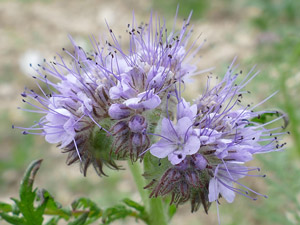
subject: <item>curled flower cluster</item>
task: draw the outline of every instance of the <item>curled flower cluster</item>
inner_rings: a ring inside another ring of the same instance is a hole
[[[193,59],[201,47],[194,48],[195,43],[189,43],[192,31],[189,27],[190,16],[184,21],[180,30],[168,32],[165,23],[151,16],[148,24],[136,25],[135,21],[127,27],[130,43],[129,50],[123,50],[112,29],[108,27],[111,40],[101,44],[92,37],[93,52],[86,52],[71,39],[74,51],[62,50],[73,60],[70,66],[61,55],[50,62],[46,62],[35,69],[38,75],[33,77],[37,82],[38,92],[26,89],[22,94],[23,100],[34,109],[22,109],[43,115],[39,121],[29,128],[18,127],[26,134],[37,134],[45,136],[46,142],[58,144],[62,151],[68,153],[67,163],[71,164],[78,161],[85,176],[89,165],[93,165],[99,175],[104,175],[103,165],[113,169],[120,169],[115,161],[129,159],[133,162],[141,160],[148,154],[152,167],[143,174],[150,182],[145,188],[151,190],[150,197],[171,195],[171,204],[179,204],[190,201],[193,211],[197,211],[202,204],[206,213],[211,203],[223,197],[229,202],[233,201],[236,192],[252,199],[250,192],[260,195],[253,190],[239,183],[239,179],[246,176],[263,176],[248,174],[260,168],[245,167],[244,163],[252,160],[254,154],[281,150],[285,144],[280,144],[281,128],[267,128],[267,125],[281,119],[283,115],[263,125],[254,119],[272,111],[253,111],[260,105],[271,97],[255,106],[243,106],[242,101],[243,95],[248,93],[242,89],[258,74],[252,75],[252,70],[238,85],[236,81],[239,74],[233,62],[228,69],[223,80],[213,87],[209,85],[212,77],[208,77],[207,88],[198,99],[191,103],[182,98],[182,90],[186,80],[192,76],[206,72],[211,69],[199,71],[193,63]],[[241,188],[234,187],[237,183]]]
[[[180,204],[190,200],[193,212],[197,210],[202,203],[206,212],[211,202],[216,201],[221,197],[225,198],[228,203],[234,202],[235,192],[254,200],[250,193],[266,197],[245,186],[238,181],[241,177],[250,176],[264,177],[266,175],[254,175],[248,173],[254,171],[260,171],[260,168],[247,167],[242,164],[253,159],[254,154],[280,150],[284,148],[285,143],[280,144],[280,138],[285,132],[281,132],[282,126],[270,129],[266,126],[281,119],[285,116],[280,114],[276,119],[264,124],[259,123],[254,121],[262,115],[270,113],[279,114],[279,112],[267,111],[260,111],[254,112],[254,109],[273,96],[254,106],[249,105],[243,106],[242,101],[243,95],[249,92],[243,90],[247,83],[258,74],[251,75],[252,70],[241,83],[237,84],[236,80],[239,74],[234,72],[233,63],[225,75],[223,80],[212,88],[208,84],[205,92],[191,105],[177,95],[176,119],[163,118],[158,136],[161,138],[149,148],[152,155],[161,159],[168,158],[164,163],[166,168],[160,173],[151,173],[145,174],[153,180],[146,187],[152,190],[151,196],[162,196],[172,194],[172,203]],[[242,187],[236,189],[235,184]],[[208,77],[209,81],[213,77]]]

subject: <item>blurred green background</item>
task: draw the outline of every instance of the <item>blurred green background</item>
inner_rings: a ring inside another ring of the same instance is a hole
[[[44,160],[36,181],[36,185],[47,189],[66,207],[77,197],[86,196],[91,198],[103,207],[111,206],[124,197],[130,197],[139,200],[131,175],[126,171],[115,172],[106,170],[110,178],[99,178],[91,168],[86,178],[81,175],[77,165],[67,166],[64,162],[66,158],[55,146],[47,144],[42,137],[28,135],[24,136],[17,130],[12,130],[10,125],[29,126],[39,117],[16,109],[22,105],[20,94],[23,90],[24,86],[37,89],[30,75],[34,75],[34,71],[30,70],[29,63],[37,64],[45,58],[50,59],[64,47],[71,47],[67,34],[71,34],[81,46],[88,48],[88,36],[92,34],[96,37],[107,34],[105,18],[116,33],[123,34],[134,10],[137,21],[146,21],[149,17],[151,10],[157,11],[160,16],[165,18],[171,29],[177,5],[180,4],[178,25],[193,10],[194,39],[201,33],[199,44],[206,38],[207,42],[199,54],[201,58],[199,68],[216,67],[214,74],[222,75],[233,58],[237,54],[241,69],[248,72],[255,63],[261,72],[255,80],[250,83],[247,89],[251,91],[251,101],[259,102],[275,91],[280,91],[277,95],[264,104],[264,108],[278,109],[287,112],[290,122],[288,128],[292,135],[284,137],[288,143],[286,151],[258,156],[248,165],[259,165],[268,176],[264,178],[247,178],[242,181],[257,191],[268,195],[269,199],[260,199],[254,202],[239,195],[233,204],[222,203],[219,208],[223,225],[300,224],[300,96],[300,0],[225,0],[221,1],[201,0],[187,0],[183,1],[173,0],[164,1],[160,0],[119,0],[115,1],[93,0],[80,1],[52,0],[39,1],[35,0],[1,0],[0,5],[0,134],[0,201],[8,202],[10,197],[16,196],[20,179],[27,165],[34,159],[43,158]],[[180,207],[171,224],[178,225],[217,224],[217,209],[213,205],[208,216],[201,211],[191,214],[189,204]],[[194,99],[193,93],[201,93],[202,80],[200,76],[185,95]],[[125,220],[114,224],[135,224],[133,220]]]

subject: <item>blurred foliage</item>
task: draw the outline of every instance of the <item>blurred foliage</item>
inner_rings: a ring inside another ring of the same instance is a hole
[[[268,30],[273,27],[279,28],[280,30],[285,29],[289,30],[287,29],[292,28],[285,25],[289,24],[294,24],[299,23],[299,15],[300,1],[294,0],[266,0],[262,1],[258,0],[251,1],[246,1],[249,5],[257,7],[261,11],[260,15],[252,19],[253,24],[263,30]]]
[[[144,207],[129,199],[124,199],[122,203],[113,206],[106,209],[101,209],[91,200],[87,198],[80,198],[73,201],[70,208],[62,208],[61,204],[55,201],[49,192],[43,189],[33,189],[33,184],[37,173],[43,160],[36,160],[30,164],[25,173],[20,186],[19,193],[20,199],[12,198],[14,204],[11,205],[0,201],[0,219],[14,225],[56,225],[62,219],[69,221],[68,225],[85,225],[90,224],[100,219],[101,219],[102,224],[109,224],[116,220],[123,219],[130,216],[138,220],[148,221],[148,216],[145,211]],[[44,215],[51,215],[52,217],[45,223],[43,223],[44,219]]]
[[[254,216],[258,219],[263,223],[278,224],[287,224],[285,225],[294,224],[300,224],[300,179],[298,179],[300,172],[300,168],[294,165],[299,163],[299,160],[290,160],[288,152],[280,152],[276,154],[269,155],[269,157],[261,156],[260,155],[259,159],[262,163],[263,167],[265,171],[272,171],[272,175],[271,178],[266,179],[268,190],[268,194],[270,197],[267,201],[263,201],[263,203],[260,208],[256,208]]]
[[[169,1],[154,0],[153,3],[154,8],[155,8],[160,11],[161,15],[165,15],[167,12],[167,16],[169,16],[173,17],[176,10],[176,4],[177,6],[178,4],[179,8],[178,14],[180,18],[184,18],[187,19],[187,16],[191,13],[189,12],[193,11],[192,20],[196,20],[205,16],[206,12],[209,10],[210,6],[210,1],[208,0],[167,0]]]

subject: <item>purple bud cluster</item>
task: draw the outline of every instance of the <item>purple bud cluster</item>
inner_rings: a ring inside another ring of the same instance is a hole
[[[210,88],[212,76],[208,77],[207,87],[200,97],[191,103],[182,98],[182,90],[187,79],[194,75],[203,73],[210,70],[198,71],[192,60],[202,46],[194,49],[195,42],[189,45],[189,41],[192,31],[189,27],[190,15],[179,31],[172,30],[168,32],[165,23],[151,16],[148,24],[137,25],[135,21],[127,27],[130,43],[129,49],[123,50],[112,29],[108,27],[111,38],[104,43],[99,43],[91,37],[93,52],[86,52],[71,39],[73,52],[63,49],[65,55],[71,59],[72,63],[67,65],[63,56],[59,55],[49,62],[46,61],[35,69],[38,75],[33,77],[39,89],[38,92],[26,89],[22,96],[33,109],[22,109],[26,111],[42,114],[41,119],[29,128],[18,127],[26,134],[37,134],[45,136],[46,142],[58,144],[62,151],[68,153],[67,163],[80,162],[81,169],[85,175],[89,165],[93,165],[99,175],[103,175],[103,164],[114,169],[119,168],[115,161],[129,159],[133,162],[143,159],[146,154],[157,164],[143,175],[151,182],[144,188],[151,190],[150,197],[171,195],[171,204],[180,204],[190,200],[193,211],[197,211],[202,204],[206,213],[212,203],[222,197],[229,202],[233,202],[236,192],[252,199],[250,192],[261,195],[240,183],[239,179],[246,176],[263,176],[248,174],[259,169],[242,165],[251,160],[255,154],[281,150],[285,146],[279,142],[282,135],[281,128],[267,128],[268,125],[284,117],[279,115],[276,119],[264,124],[254,121],[261,115],[275,112],[271,111],[253,111],[271,97],[254,106],[242,104],[243,96],[248,93],[243,89],[257,74],[252,75],[253,70],[239,83],[235,82],[239,74],[233,62],[229,67],[222,81]],[[236,184],[242,187],[237,189]]]

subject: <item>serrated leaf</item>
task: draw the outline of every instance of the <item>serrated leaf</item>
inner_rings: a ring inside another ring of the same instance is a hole
[[[126,198],[124,199],[123,200],[123,201],[126,205],[135,209],[140,212],[144,212],[145,211],[144,206],[143,206],[136,202],[130,199]]]
[[[26,223],[24,219],[25,218],[21,218],[17,216],[8,215],[7,213],[0,213],[0,218],[1,218],[7,222],[14,225],[26,225]]]
[[[86,223],[86,221],[89,215],[88,211],[87,213],[85,213],[80,216],[73,221],[68,223],[68,225],[83,225],[88,224],[90,223]]]
[[[54,216],[56,217],[53,217],[48,221],[43,225],[57,225],[59,221],[61,218],[58,216]]]
[[[114,221],[119,219],[123,219],[128,216],[132,214],[133,212],[132,210],[128,210],[125,206],[121,205],[117,205],[113,207],[111,207],[105,210],[102,217],[102,221],[104,224],[108,224]]]
[[[3,212],[11,212],[13,207],[9,204],[2,202],[0,202],[0,211]]]
[[[33,162],[32,162],[27,169],[22,180],[19,192],[20,197],[20,201],[14,199],[14,200],[20,211],[23,215],[25,220],[25,224],[28,225],[41,225],[43,221],[43,215],[46,205],[42,205],[36,209],[34,207],[34,202],[36,195],[36,189],[32,191],[33,183],[37,172],[40,167],[42,160],[37,160]]]
[[[42,206],[45,205],[48,213],[51,214],[59,215],[59,217],[63,218],[66,220],[68,220],[71,216],[72,215],[71,211],[66,209],[62,208],[61,204],[55,201],[52,195],[46,190],[44,189],[40,189],[42,190],[38,190],[37,195],[37,200]]]
[[[89,224],[92,223],[101,217],[102,213],[102,210],[91,200],[87,198],[83,198],[83,197],[74,201],[71,205],[73,211],[73,215],[75,213],[76,215],[76,210],[80,209],[87,210],[88,210],[87,215],[88,213],[88,217],[85,224]]]

